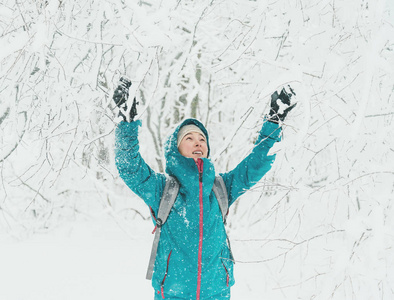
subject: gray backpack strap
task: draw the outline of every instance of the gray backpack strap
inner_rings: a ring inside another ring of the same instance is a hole
[[[223,219],[223,223],[226,224],[226,221],[228,213],[228,196],[226,187],[223,178],[219,175],[215,177],[213,188],[212,188],[215,195],[219,204]]]
[[[226,221],[228,214],[229,210],[228,196],[226,187],[223,178],[219,175],[215,177],[213,188],[212,188],[214,193],[216,197],[222,214],[223,220],[224,225],[226,225]],[[229,249],[230,253],[230,259],[235,263],[234,257],[232,251],[230,241],[226,231],[226,236]]]
[[[163,193],[161,198],[158,212],[156,218],[156,229],[149,262],[146,277],[146,279],[151,280],[152,278],[155,260],[160,239],[162,225],[165,223],[178,194],[179,188],[179,184],[175,178],[170,176],[166,181]]]

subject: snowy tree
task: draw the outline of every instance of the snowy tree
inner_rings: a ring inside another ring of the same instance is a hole
[[[229,170],[250,152],[268,108],[271,93],[289,83],[296,91],[298,104],[284,124],[283,141],[276,146],[277,160],[268,175],[232,207],[229,228],[238,268],[246,272],[257,269],[249,279],[250,298],[297,299],[392,299],[394,293],[393,246],[392,196],[394,189],[394,173],[390,165],[394,158],[393,116],[394,8],[390,1],[342,0],[320,1],[176,1],[87,0],[75,1],[4,1],[0,5],[0,96],[0,161],[1,173],[0,224],[2,233],[21,238],[54,229],[71,220],[105,215],[126,222],[133,218],[149,223],[149,213],[140,200],[127,189],[119,178],[114,163],[113,145],[116,111],[111,98],[119,77],[124,73],[132,79],[131,99],[136,96],[139,102],[138,116],[143,122],[140,137],[142,155],[155,170],[163,172],[165,164],[162,151],[164,140],[182,119],[192,116],[202,120],[210,132],[212,158],[219,173]],[[247,284],[239,279],[238,290],[247,291]]]

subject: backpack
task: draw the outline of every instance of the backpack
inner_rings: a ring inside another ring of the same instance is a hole
[[[151,254],[146,275],[146,279],[151,280],[152,278],[154,265],[161,233],[161,227],[166,221],[174,204],[179,191],[179,184],[176,178],[170,176],[166,181],[166,182],[161,199],[158,212],[156,217],[152,209],[150,207],[152,215],[156,222],[156,226],[153,232],[155,235],[152,247]],[[214,182],[213,188],[212,189],[218,201],[220,209],[222,214],[223,220],[225,226],[228,213],[228,199],[227,190],[223,178],[220,176],[216,176]],[[233,257],[229,239],[226,233],[226,236],[230,252],[231,258],[233,261]]]

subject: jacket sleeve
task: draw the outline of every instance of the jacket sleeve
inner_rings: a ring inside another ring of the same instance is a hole
[[[115,133],[115,161],[120,176],[131,190],[145,201],[147,205],[152,207],[153,211],[157,213],[162,193],[166,179],[164,174],[157,173],[151,169],[141,156],[139,152],[138,131],[138,127],[142,125],[140,120],[129,123],[123,121],[118,124]]]
[[[220,175],[223,177],[228,192],[229,202],[229,207],[239,197],[254,185],[270,170],[276,155],[268,155],[269,150],[271,149],[275,142],[280,141],[280,137],[281,129],[278,124],[267,121],[264,121],[262,128],[260,131],[258,138],[252,151],[248,156],[231,171]]]

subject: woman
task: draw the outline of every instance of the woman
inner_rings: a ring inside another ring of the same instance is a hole
[[[204,300],[230,299],[230,287],[234,284],[233,263],[219,206],[212,189],[215,177],[215,169],[209,157],[210,151],[208,132],[201,122],[195,119],[185,119],[175,130],[165,144],[166,174],[176,178],[180,187],[178,195],[166,222],[162,227],[161,236],[154,267],[152,285],[155,291],[155,299],[193,299]],[[135,99],[128,120],[121,110],[124,121],[120,122],[116,130],[116,164],[121,177],[132,191],[142,198],[150,208],[153,215],[157,214],[166,179],[166,175],[154,171],[145,162],[139,152],[138,131],[141,121],[133,121],[136,114],[136,104]],[[275,157],[267,154],[274,143],[280,140],[280,131],[279,120],[283,120],[294,105],[290,105],[291,94],[282,90],[281,94],[274,93],[271,100],[271,109],[269,119],[265,120],[252,152],[234,170],[219,175],[223,178],[228,196],[229,206],[240,196],[262,178],[271,167]],[[114,101],[121,109],[125,104],[130,84],[121,83],[114,93]],[[289,106],[280,115],[278,101]]]

